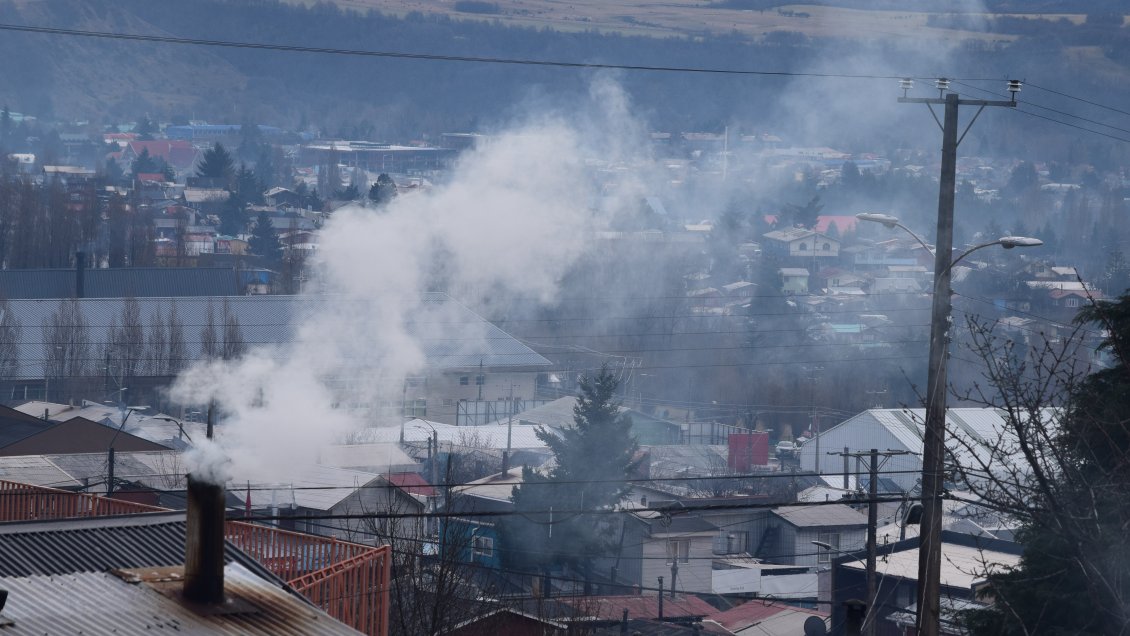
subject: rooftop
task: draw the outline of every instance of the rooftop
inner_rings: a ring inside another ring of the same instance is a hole
[[[986,572],[993,572],[1019,565],[1021,555],[993,550],[983,547],[956,544],[943,540],[942,547],[940,581],[942,586],[970,590],[974,584],[984,580]],[[918,570],[919,550],[915,547],[880,556],[877,567],[886,575],[911,580],[917,580]],[[864,570],[863,565],[843,556],[844,562],[836,561],[840,566],[856,570]]]
[[[317,315],[375,315],[379,310],[373,302],[326,295],[261,295],[222,297],[203,296],[178,298],[138,297],[140,324],[149,325],[159,316],[166,322],[173,307],[187,334],[196,333],[211,320],[222,330],[225,312],[238,321],[246,342],[264,346],[288,344],[299,339],[296,329]],[[423,293],[416,309],[406,320],[403,329],[422,349],[425,365],[430,368],[455,369],[542,367],[551,365],[548,360],[466,307],[442,293]],[[21,326],[21,336],[15,358],[26,362],[17,370],[20,378],[44,378],[43,342],[50,342],[45,326],[61,305],[61,300],[26,299],[8,301],[8,309]],[[110,325],[120,324],[125,298],[84,298],[76,301],[85,321],[91,342],[108,342]],[[187,337],[187,360],[200,358],[200,338]],[[331,341],[325,344],[345,347],[350,343]],[[274,351],[271,355],[284,356],[285,351]]]
[[[842,504],[826,504],[817,506],[785,506],[774,509],[773,513],[785,521],[796,527],[867,526],[867,517],[849,506]]]
[[[0,579],[9,596],[2,615],[13,622],[3,629],[10,634],[84,633],[151,634],[156,630],[170,629],[179,634],[200,634],[229,633],[274,635],[289,634],[359,634],[274,582],[264,579],[239,563],[230,563],[224,568],[226,605],[230,610],[205,612],[193,607],[171,592],[183,577],[183,567],[163,571],[169,578],[155,579],[152,568],[115,573],[105,572],[81,572],[58,575],[32,575]]]

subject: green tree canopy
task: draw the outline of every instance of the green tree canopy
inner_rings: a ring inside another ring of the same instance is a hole
[[[272,262],[280,260],[282,256],[282,247],[277,233],[273,227],[269,215],[265,212],[261,212],[258,216],[248,242],[248,247],[251,253],[262,257]]]
[[[227,187],[231,185],[235,175],[235,166],[233,158],[223,145],[218,142],[211,148],[205,151],[197,167],[196,176],[202,178],[215,180]]]
[[[368,198],[373,202],[380,206],[385,205],[397,196],[397,188],[395,183],[391,177],[385,173],[381,173],[374,184],[370,188],[368,194]]]
[[[792,225],[799,226],[810,229],[814,228],[817,222],[818,217],[824,206],[821,202],[819,195],[815,195],[803,206],[795,204],[786,204],[784,208],[785,217]]]
[[[583,569],[593,557],[608,553],[612,547],[611,534],[601,518],[588,513],[614,506],[624,498],[629,488],[626,481],[638,463],[634,456],[638,447],[630,431],[632,423],[615,398],[618,382],[606,367],[595,377],[582,378],[574,412],[574,425],[557,433],[541,430],[536,435],[547,444],[555,459],[553,468],[545,475],[523,467],[523,484],[514,488],[513,501],[518,515],[505,518],[500,527],[502,560],[518,567],[554,564],[566,564]],[[550,508],[559,511],[556,517],[546,512]]]

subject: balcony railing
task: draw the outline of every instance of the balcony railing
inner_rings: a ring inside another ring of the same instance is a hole
[[[246,522],[229,520],[226,524],[226,540],[284,580],[294,589],[330,615],[355,629],[372,636],[387,636],[391,548],[387,546],[374,547],[313,535],[287,531]],[[84,518],[171,511],[165,508],[93,495],[0,480],[0,522]]]

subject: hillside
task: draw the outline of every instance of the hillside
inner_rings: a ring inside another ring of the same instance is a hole
[[[570,4],[540,0],[496,2],[498,15],[468,14],[467,8],[483,11],[483,3],[382,0],[383,13],[346,10],[329,4],[196,0],[181,2],[142,0],[5,0],[0,3],[0,22],[220,40],[431,54],[665,66],[886,75],[1024,77],[1063,90],[1117,100],[1126,83],[1130,52],[1118,27],[1108,22],[997,17],[944,16],[805,5],[760,11],[728,9],[716,3],[677,0],[645,7],[642,0],[607,3],[585,0]],[[289,127],[313,126],[328,134],[364,138],[417,138],[449,130],[489,130],[533,106],[568,112],[574,99],[585,94],[594,72],[574,69],[326,55],[122,41],[7,32],[0,41],[0,99],[18,112],[95,122],[132,120],[146,113],[164,120],[256,121]],[[822,80],[683,73],[612,72],[639,106],[638,115],[657,129],[718,129],[729,124],[793,129],[798,100],[821,99],[830,118],[859,113],[860,104],[843,100],[843,88]],[[827,143],[860,141],[855,136],[877,133],[835,125],[818,130],[806,122],[804,128]],[[575,20],[570,30],[547,27],[561,21],[540,18],[568,7],[604,17]],[[890,79],[854,86],[866,93],[895,95]],[[871,137],[866,144],[885,148],[901,140]],[[349,0],[357,8],[375,0]],[[647,8],[647,20],[632,16]],[[511,24],[506,15],[526,21]]]

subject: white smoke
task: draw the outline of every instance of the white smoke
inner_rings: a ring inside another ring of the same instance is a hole
[[[571,125],[561,116],[541,116],[494,136],[481,147],[462,155],[449,181],[431,190],[399,196],[384,209],[356,206],[336,211],[321,233],[317,277],[332,302],[325,303],[312,296],[309,315],[297,326],[293,343],[281,350],[255,349],[239,361],[202,363],[185,372],[172,389],[174,400],[197,405],[214,399],[222,419],[218,440],[240,473],[264,479],[284,479],[288,467],[315,462],[319,447],[340,441],[351,429],[380,422],[361,421],[353,411],[331,407],[352,401],[374,404],[399,401],[406,378],[424,370],[423,340],[463,338],[458,344],[474,349],[466,334],[454,334],[447,319],[421,298],[427,286],[440,284],[457,299],[466,294],[494,293],[552,304],[562,276],[581,254],[594,221],[591,208],[598,195],[591,169],[593,157],[625,161],[641,147],[642,126],[630,122],[628,101],[612,82],[594,83],[590,114],[569,118],[586,126]],[[218,457],[208,452],[202,461]]]

